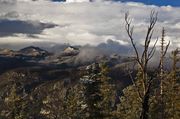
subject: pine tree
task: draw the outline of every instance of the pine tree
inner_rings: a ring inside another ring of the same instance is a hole
[[[78,84],[74,86],[69,88],[68,89],[66,93],[66,95],[64,101],[64,118],[69,119],[86,119],[83,117],[85,117],[84,113],[84,109],[83,105],[84,105],[82,101],[83,99],[81,98],[83,98],[80,91],[81,89],[81,85]]]
[[[29,116],[27,111],[28,107],[28,103],[27,96],[25,93],[22,93],[24,89],[23,88],[23,84],[22,84],[18,81],[21,80],[25,78],[23,73],[20,73],[12,72],[7,75],[7,78],[9,79],[6,79],[11,81],[11,87],[9,87],[9,90],[4,100],[5,105],[6,103],[5,109],[7,113],[5,114],[7,118],[16,119],[21,119],[28,118]]]
[[[85,106],[86,116],[87,119],[91,119],[102,118],[102,114],[99,112],[101,111],[99,105],[99,104],[102,100],[100,90],[100,83],[101,83],[99,78],[100,74],[100,69],[98,64],[96,63],[87,67],[87,75],[83,76],[80,80],[83,88],[82,92],[83,92],[82,94],[84,98],[84,100],[83,100],[85,105],[83,106]]]
[[[102,98],[102,101],[100,102],[101,110],[102,115],[103,113],[103,118],[106,119],[111,119],[115,117],[116,116],[114,112],[115,104],[115,97],[116,99],[115,94],[116,96],[115,91],[116,93],[115,89],[115,85],[113,80],[109,77],[108,78],[109,70],[110,70],[105,63],[101,63],[100,66],[100,77],[101,83],[100,90]]]
[[[56,84],[49,84],[48,90],[46,89],[43,90],[45,95],[45,96],[42,100],[42,104],[40,114],[49,119],[63,119],[64,117],[64,98],[66,93],[62,82],[56,82]]]
[[[142,82],[141,83],[142,74],[140,70],[139,70],[137,74],[136,78],[133,84],[127,87],[123,90],[123,94],[124,95],[120,96],[120,104],[118,104],[117,113],[119,118],[124,119],[139,119],[140,117],[140,116],[142,109],[142,103],[141,105],[142,101],[141,98],[138,96],[143,93]]]
[[[8,118],[17,119],[23,119],[28,117],[28,115],[25,110],[27,107],[27,103],[25,99],[21,96],[17,94],[17,87],[15,83],[12,87],[12,90],[11,88],[9,96],[5,98],[5,102],[8,106],[10,108],[8,109],[9,113]]]
[[[171,71],[167,71],[163,70],[163,73],[160,74],[162,80],[160,84],[162,84],[157,88],[157,92],[155,92],[153,97],[152,98],[153,100],[151,108],[151,113],[150,111],[151,118],[156,119],[162,118],[165,119],[179,119],[180,117],[180,111],[179,113],[180,107],[180,101],[179,103],[180,97],[180,93],[179,95],[180,90],[180,86],[179,82],[180,78],[178,74],[180,74],[179,73],[176,67],[178,59],[177,56],[178,53],[176,49],[172,54],[173,54],[172,60],[173,58],[173,63],[172,67],[173,67]],[[159,89],[161,89],[163,93],[160,93]],[[158,75],[157,80],[159,77]]]
[[[109,71],[109,70],[105,64],[101,64],[95,63],[87,67],[87,71],[86,75],[81,78],[78,84],[75,84],[75,85],[68,88],[65,94],[63,102],[63,109],[64,113],[62,115],[61,113],[61,118],[74,119],[83,119],[92,118],[90,119],[101,118],[108,119],[113,118],[114,114],[113,109],[115,97],[115,89],[113,83],[113,81],[107,76]]]
[[[180,107],[180,92],[179,94],[180,90],[180,78],[179,76],[180,72],[178,70],[177,66],[177,62],[179,62],[178,57],[178,56],[180,53],[178,49],[176,49],[176,50],[172,52],[173,58],[172,56],[173,61],[172,70],[170,73],[166,72],[165,75],[164,80],[166,80],[162,83],[164,83],[164,96],[163,100],[165,103],[164,107],[165,115],[164,119],[179,119],[180,117],[180,111],[179,113]]]

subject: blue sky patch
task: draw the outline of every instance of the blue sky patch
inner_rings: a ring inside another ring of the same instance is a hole
[[[180,0],[114,0],[116,1],[129,2],[129,1],[134,2],[139,2],[150,5],[164,6],[170,5],[173,6],[180,6]]]

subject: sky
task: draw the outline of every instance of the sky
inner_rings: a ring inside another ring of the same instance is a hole
[[[161,6],[165,6],[169,5],[174,6],[178,6],[176,7],[180,6],[180,0],[118,0],[120,1],[124,1],[125,2],[129,1],[136,2],[143,2],[141,3],[152,5],[153,4],[154,5]]]
[[[173,6],[178,6],[176,7],[180,6],[180,0],[114,0],[114,1],[129,2],[138,2],[143,3],[149,5],[166,6],[168,5]],[[59,2],[66,1],[64,0],[53,0],[51,1]],[[73,1],[77,1],[75,0],[70,0]],[[94,0],[90,0],[92,1]]]
[[[73,45],[86,45],[88,44],[96,46],[102,43],[105,43],[110,39],[122,45],[126,46],[130,44],[127,34],[125,30],[124,15],[127,12],[129,12],[132,19],[132,25],[134,25],[134,36],[136,44],[142,45],[144,40],[145,34],[149,21],[149,15],[152,10],[158,11],[158,19],[157,23],[155,27],[155,31],[152,39],[152,43],[159,37],[160,39],[162,27],[165,27],[166,31],[166,40],[171,42],[171,48],[180,47],[180,8],[178,0],[172,0],[171,5],[169,0],[157,0],[162,2],[154,2],[154,4],[149,5],[141,2],[146,0],[137,0],[134,2],[130,2],[126,0],[126,2],[119,1],[101,0],[90,0],[94,2],[89,2],[89,0],[68,0],[65,2],[60,2],[49,0],[0,0],[0,45],[5,44],[32,44],[37,42],[41,42],[43,43],[47,42],[56,43],[69,43]],[[154,1],[156,0],[149,0]]]

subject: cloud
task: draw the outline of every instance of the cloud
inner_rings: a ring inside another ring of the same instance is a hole
[[[99,49],[107,53],[108,54],[116,53],[119,54],[120,53],[121,54],[128,55],[132,52],[132,48],[128,45],[123,44],[125,43],[122,44],[121,42],[110,40],[112,39],[108,39],[107,42],[99,44],[97,47]]]
[[[90,2],[90,0],[66,0],[66,2]]]
[[[80,51],[79,53],[75,59],[75,64],[91,62],[95,61],[102,58],[103,60],[107,55],[108,57],[116,54],[120,56],[127,56],[132,55],[132,53],[133,49],[128,45],[121,44],[117,41],[114,41],[110,39],[108,39],[107,42],[99,44],[100,45],[94,46],[86,45],[81,48],[80,47]]]
[[[15,1],[17,0],[0,0],[0,1],[3,5],[4,3],[6,4],[9,3],[7,4],[13,3],[17,2]]]
[[[0,20],[0,37],[11,36],[17,34],[26,34],[30,36],[38,34],[42,34],[40,33],[45,29],[52,28],[56,26],[55,24],[46,23],[42,23],[37,21],[28,21],[12,20],[8,20],[4,19],[6,20]]]
[[[132,23],[135,27],[134,32],[135,41],[138,44],[143,42],[145,35],[147,29],[150,11],[153,9],[158,11],[158,21],[156,25],[153,40],[160,36],[162,27],[164,26],[166,30],[166,38],[171,41],[172,47],[180,47],[180,36],[179,31],[180,33],[180,8],[167,6],[160,7],[152,5],[148,6],[141,3],[137,3],[129,2],[125,3],[108,1],[104,2],[96,2],[88,3],[90,2],[75,3],[71,3],[53,2],[49,0],[39,0],[34,2],[30,0],[18,0],[15,2],[9,2],[11,3],[4,2],[0,3],[0,19],[4,19],[22,21],[39,21],[39,24],[44,23],[48,23],[57,24],[58,26],[48,29],[44,28],[37,33],[38,39],[35,37],[30,39],[33,41],[40,40],[44,42],[47,41],[58,43],[69,43],[75,45],[86,45],[84,44],[98,45],[105,42],[109,39],[116,41],[125,45],[129,45],[129,40],[126,32],[124,26],[124,16],[125,12],[129,11],[130,15],[133,19]],[[9,38],[8,42],[19,39],[25,39],[30,37],[26,36],[26,37],[20,35],[19,37],[7,37]],[[0,38],[0,43],[2,43],[2,39],[6,38]]]

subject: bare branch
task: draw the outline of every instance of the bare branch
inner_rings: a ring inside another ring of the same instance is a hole
[[[152,48],[151,49],[151,50],[148,54],[148,60],[150,60],[154,55],[156,49],[156,45],[158,41],[158,38],[157,38]]]
[[[170,44],[170,40],[166,46],[163,56],[163,58],[166,54]]]
[[[166,46],[164,46],[164,39],[165,35],[165,31],[163,27],[162,36],[162,45],[161,43],[162,47],[161,45],[162,49],[161,55],[162,53],[161,58],[161,59],[158,66],[158,69],[160,69],[161,65],[163,59],[167,53],[168,47],[169,49],[170,42],[170,40]],[[165,47],[165,51],[164,48],[164,47]]]
[[[128,35],[130,39],[132,45],[135,51],[136,57],[137,62],[140,64],[141,64],[139,58],[140,60],[139,55],[138,51],[134,42],[133,33],[134,28],[135,27],[131,26],[131,21],[132,21],[129,17],[129,13],[126,13],[125,16],[125,23],[126,23],[125,27]]]
[[[149,59],[147,55],[149,54],[147,53],[149,48],[149,45],[151,41],[153,34],[154,30],[153,29],[157,21],[157,13],[155,11],[151,11],[150,17],[150,21],[146,35],[145,42],[144,50],[141,57],[141,62],[147,62],[142,60],[144,60]],[[153,52],[152,54],[154,54]]]

